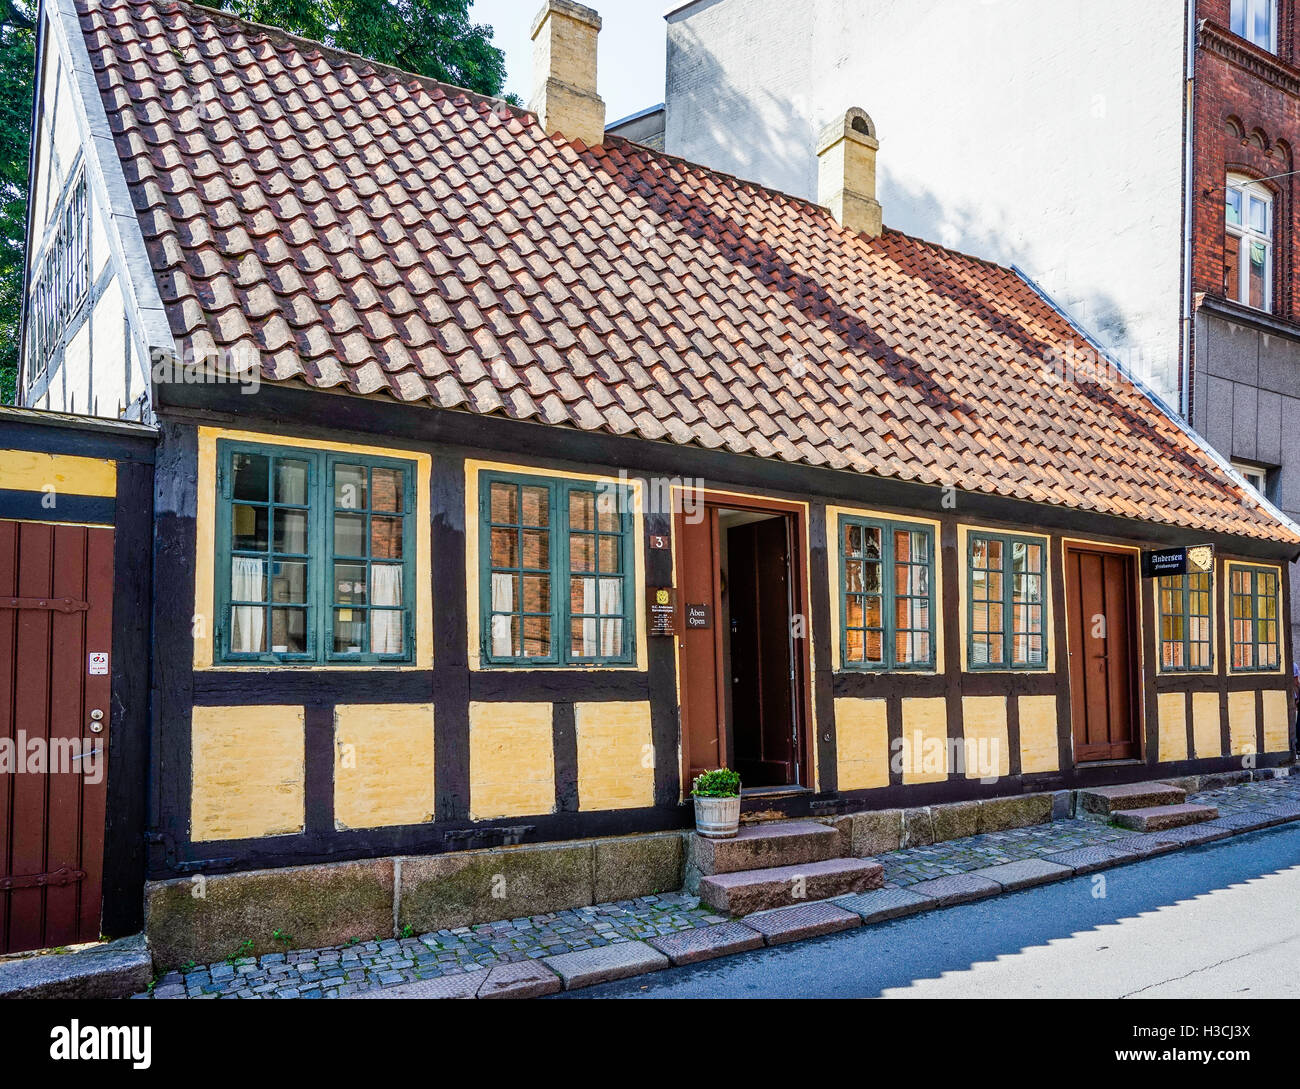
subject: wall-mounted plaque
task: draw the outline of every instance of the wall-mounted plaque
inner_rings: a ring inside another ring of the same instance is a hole
[[[692,604],[688,603],[685,607],[686,627],[690,629],[707,629],[711,627],[711,609],[708,603]]]
[[[675,590],[670,587],[652,587],[647,588],[649,622],[648,629],[649,636],[673,636],[676,632],[676,605]]]

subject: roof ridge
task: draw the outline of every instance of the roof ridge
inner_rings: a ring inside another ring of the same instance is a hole
[[[227,11],[189,0],[124,0],[127,4],[137,7],[151,6],[160,11],[179,8],[191,9],[202,14],[209,22],[243,27],[258,36],[305,48],[304,52],[316,51],[324,55],[354,65],[368,66],[380,75],[389,75],[405,81],[415,81],[428,89],[463,95],[477,103],[491,106],[517,117],[537,119],[534,111],[510,103],[500,96],[493,96],[402,68],[267,24],[262,24]]]

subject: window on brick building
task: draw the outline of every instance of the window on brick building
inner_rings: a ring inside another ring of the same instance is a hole
[[[1232,0],[1230,17],[1231,29],[1233,33],[1270,52],[1276,52],[1277,0]]]
[[[1224,291],[1227,297],[1258,309],[1269,310],[1272,305],[1273,229],[1273,199],[1267,189],[1247,178],[1230,175],[1227,182],[1225,208]]]

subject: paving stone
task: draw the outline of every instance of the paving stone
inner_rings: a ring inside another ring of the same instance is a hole
[[[744,923],[732,921],[651,938],[648,943],[669,957],[674,965],[690,964],[729,954],[760,948],[764,945],[763,935]]]
[[[483,979],[479,973],[460,973],[416,982],[406,982],[393,986],[380,987],[339,996],[350,999],[392,999],[407,998],[430,999],[474,999]]]
[[[991,880],[968,873],[962,873],[940,877],[920,882],[909,887],[914,894],[927,896],[937,901],[938,906],[949,906],[972,901],[995,895],[1001,892],[1001,886]]]
[[[746,916],[744,924],[760,932],[769,946],[845,930],[861,925],[862,920],[857,914],[827,901],[817,901],[809,903],[774,909]]]
[[[972,876],[988,879],[1000,885],[1003,891],[1013,891],[1047,883],[1073,876],[1073,871],[1070,867],[1040,859],[1021,859],[973,871]]]
[[[566,990],[570,990],[658,970],[669,966],[669,960],[663,953],[643,941],[631,941],[598,948],[559,954],[545,958],[544,963],[561,977]]]
[[[834,904],[857,914],[865,925],[913,914],[935,906],[935,899],[903,888],[884,888],[834,899]]]
[[[1098,846],[1080,847],[1044,856],[1043,860],[1071,868],[1078,876],[1131,862],[1139,857],[1138,852],[1110,845]]]
[[[545,966],[534,961],[524,961],[497,966],[489,970],[479,986],[476,997],[483,999],[532,998],[558,992],[562,987],[561,979],[556,973]]]
[[[1193,846],[1229,838],[1233,833],[1232,829],[1212,826],[1209,822],[1162,830],[1159,838],[1184,846]]]

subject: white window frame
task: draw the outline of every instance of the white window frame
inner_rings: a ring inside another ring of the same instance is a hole
[[[1267,470],[1260,467],[1233,461],[1232,466],[1261,497],[1267,498]]]
[[[1230,13],[1230,28],[1234,34],[1271,53],[1277,54],[1278,19],[1278,0],[1231,0]],[[1259,41],[1254,37],[1253,32],[1261,8],[1267,12],[1269,33],[1267,41]]]
[[[1236,302],[1270,313],[1273,307],[1274,242],[1275,202],[1273,192],[1249,177],[1229,174],[1225,188],[1225,247],[1234,244],[1238,247],[1238,281]],[[1264,289],[1262,306],[1256,307],[1249,300],[1250,267],[1249,248],[1252,244],[1262,244],[1265,252],[1264,271]],[[1249,202],[1252,198],[1264,204],[1266,212],[1265,231],[1261,233],[1249,226]],[[1240,195],[1242,218],[1238,225],[1228,221],[1228,196],[1234,192]]]

